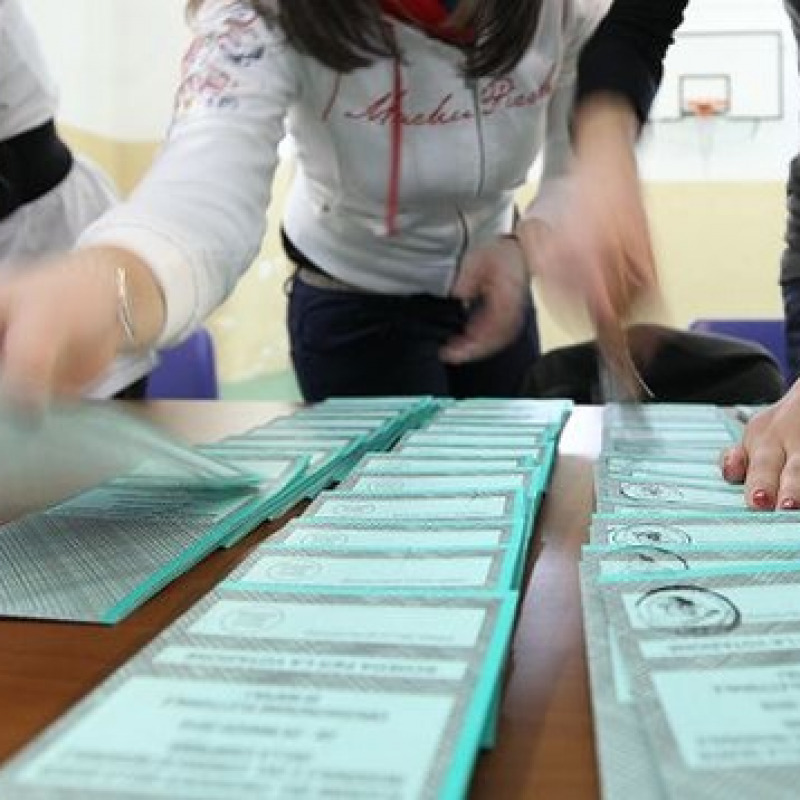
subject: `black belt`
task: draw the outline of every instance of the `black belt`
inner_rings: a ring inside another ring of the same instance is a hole
[[[36,128],[0,142],[0,221],[9,216],[20,207],[45,195],[67,177],[73,164],[73,158],[69,149],[59,137],[52,119]]]

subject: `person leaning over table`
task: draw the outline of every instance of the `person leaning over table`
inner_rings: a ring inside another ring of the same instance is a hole
[[[689,0],[616,0],[582,56],[579,74],[578,119],[583,107],[599,118],[622,119],[637,111],[640,121],[644,119],[660,77],[661,60],[675,30],[679,25]],[[800,510],[800,381],[796,381],[788,393],[778,402],[755,416],[746,427],[742,442],[723,453],[722,474],[731,482],[744,484],[748,505],[755,510]],[[787,246],[781,265],[790,362],[798,363],[800,319],[800,202],[800,159],[794,159],[788,186]],[[588,138],[588,143],[601,147],[601,156],[594,155],[587,163],[608,166],[605,175],[618,178],[612,194],[618,199],[611,205],[618,208],[631,201],[635,210],[641,206],[637,182],[630,172],[619,167],[630,154],[627,137],[619,133],[621,125],[608,124],[604,129],[611,132],[607,137]],[[644,215],[634,212],[631,226],[623,220],[609,220],[605,230],[615,229],[618,237],[617,261],[629,246],[647,235]],[[602,205],[603,193],[590,191],[592,186],[605,186],[607,182],[588,179],[581,184],[589,187],[589,191],[578,191],[577,196],[590,206]],[[784,4],[791,20],[796,39],[800,40],[800,0],[785,0]],[[585,217],[601,221],[602,210]],[[615,70],[603,69],[608,64],[617,65]],[[579,139],[579,173],[581,151]]]
[[[724,452],[722,468],[725,478],[731,482],[744,484],[748,505],[755,510],[776,510],[792,511],[800,509],[800,385],[796,379],[794,385],[780,401],[757,415],[747,424],[741,443]],[[786,325],[787,351],[790,372],[795,379],[800,365],[800,155],[791,164],[787,190],[787,212],[786,246],[781,263],[781,281]],[[800,42],[800,0],[784,0],[784,5],[791,21],[796,41]]]
[[[650,273],[608,272],[566,259],[562,273],[536,254],[548,252],[549,220],[558,230],[569,198],[569,121],[578,53],[606,9],[603,0],[555,0],[547,3],[500,0],[463,0],[459,3],[363,0],[321,5],[311,0],[280,3],[209,0],[190,4],[195,38],[187,55],[170,133],[159,158],[129,199],[107,214],[87,232],[78,251],[0,286],[0,326],[4,330],[3,365],[5,383],[34,397],[75,388],[96,376],[116,353],[166,344],[188,334],[226,296],[259,248],[278,144],[286,122],[297,143],[299,169],[282,223],[288,246],[300,266],[291,286],[289,323],[293,359],[306,400],[355,393],[513,394],[538,348],[527,270],[560,282],[587,304],[599,325],[625,315],[630,304],[653,284]],[[546,159],[537,199],[512,230],[514,194],[541,148]],[[468,320],[461,301],[477,298],[480,311]]]
[[[0,0],[0,275],[3,281],[30,269],[36,259],[69,250],[86,227],[114,204],[116,197],[108,179],[95,165],[84,158],[75,156],[59,136],[54,123],[57,100],[57,90],[47,69],[35,31],[17,0]],[[90,393],[105,396],[117,392],[127,396],[137,394],[135,381],[150,367],[149,360],[138,358],[122,362],[89,389]]]

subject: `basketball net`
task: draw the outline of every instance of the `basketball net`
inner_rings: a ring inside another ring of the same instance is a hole
[[[727,112],[729,107],[728,101],[720,98],[696,98],[688,100],[686,104],[686,114],[693,117],[701,156],[706,162],[713,154],[717,119]]]

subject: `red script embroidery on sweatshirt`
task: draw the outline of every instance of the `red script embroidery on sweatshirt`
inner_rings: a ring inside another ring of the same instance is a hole
[[[432,108],[418,110],[409,107],[409,93],[405,88],[398,97],[389,90],[360,109],[344,111],[344,116],[349,119],[365,121],[372,124],[385,125],[391,122],[395,114],[400,114],[402,124],[408,126],[426,126],[445,125],[474,120],[476,111],[471,107],[458,107],[452,93],[445,94]],[[479,100],[481,116],[489,116],[503,110],[518,109],[536,105],[552,93],[555,70],[553,66],[542,85],[528,92],[518,90],[513,79],[509,77],[493,79],[481,89]]]

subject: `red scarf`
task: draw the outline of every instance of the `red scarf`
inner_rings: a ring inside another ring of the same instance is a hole
[[[470,36],[469,32],[453,28],[448,22],[457,4],[457,0],[381,0],[381,5],[385,13],[416,26],[437,38],[456,43],[464,43],[469,42]]]

